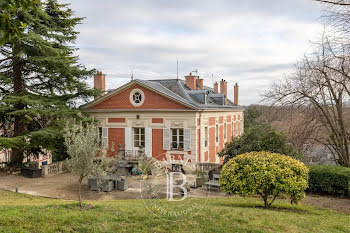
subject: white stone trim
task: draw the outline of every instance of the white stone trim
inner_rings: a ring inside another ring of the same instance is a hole
[[[144,102],[146,97],[145,96],[144,92],[140,89],[138,88],[133,89],[130,93],[129,98],[129,100],[130,102],[133,106],[138,107],[142,106]],[[142,98],[140,103],[135,103],[133,99],[133,95],[137,92],[139,92],[141,94]]]

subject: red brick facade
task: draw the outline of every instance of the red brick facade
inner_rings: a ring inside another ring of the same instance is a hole
[[[114,157],[117,151],[119,144],[124,145],[125,143],[125,139],[124,135],[125,133],[125,129],[123,128],[109,128],[108,131],[108,142],[109,140],[108,147],[109,149],[107,153],[107,156],[112,157]]]
[[[163,123],[163,118],[152,118],[152,123]]]
[[[178,103],[163,96],[139,85],[133,85],[133,86],[116,94],[113,96],[91,107],[90,109],[117,109],[115,108],[122,109],[188,109],[188,107]],[[145,96],[144,102],[139,108],[131,104],[129,99],[131,91],[135,89],[137,88],[143,91]]]
[[[125,123],[126,119],[125,121],[125,118],[108,118],[108,122],[111,123]]]
[[[161,129],[152,129],[152,151],[153,157],[159,160],[166,160],[166,152],[167,151],[163,150],[163,130]]]

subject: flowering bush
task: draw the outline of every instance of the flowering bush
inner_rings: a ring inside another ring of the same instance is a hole
[[[291,199],[291,203],[296,203],[305,197],[304,191],[307,187],[308,183],[308,168],[302,163],[297,160],[285,155],[267,152],[251,152],[249,153],[241,154],[226,163],[222,170],[220,178],[220,186],[223,191],[233,194],[246,195],[250,195],[257,194],[261,196],[264,201],[265,207],[270,207],[277,196],[284,195]]]

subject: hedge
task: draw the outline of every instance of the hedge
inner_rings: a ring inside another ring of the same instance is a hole
[[[328,194],[343,196],[350,196],[350,168],[343,167],[337,166],[316,165],[314,166],[310,166],[309,175],[309,191],[317,193],[321,193]]]

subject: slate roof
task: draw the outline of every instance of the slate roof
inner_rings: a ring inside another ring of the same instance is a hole
[[[184,80],[178,79],[149,80],[140,80],[136,79],[135,81],[155,89],[180,101],[194,106],[199,109],[212,109],[219,108],[217,109],[230,108],[241,109],[241,107],[234,105],[232,101],[228,100],[227,104],[223,104],[224,94],[214,93],[213,88],[207,87],[206,86],[201,90],[192,90],[186,85]]]
[[[226,104],[224,104],[224,94],[214,93],[213,88],[208,87],[204,86],[203,90],[192,90],[186,85],[184,80],[178,79],[147,80],[134,79],[136,80],[130,81],[147,87],[151,89],[155,90],[180,102],[190,106],[195,109],[232,109],[243,109],[242,107],[234,105],[232,101],[228,100]],[[107,91],[107,96],[118,90],[119,89],[111,89]],[[93,101],[85,106],[95,103]]]

